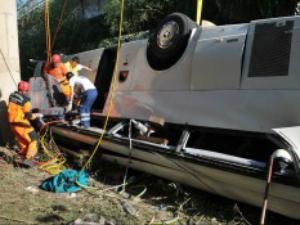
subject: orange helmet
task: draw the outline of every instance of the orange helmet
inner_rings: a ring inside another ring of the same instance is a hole
[[[18,91],[25,92],[30,90],[30,84],[28,82],[24,81],[20,81],[18,84]]]
[[[56,54],[55,53],[52,57],[52,62],[55,63],[61,63],[61,59],[60,55]]]

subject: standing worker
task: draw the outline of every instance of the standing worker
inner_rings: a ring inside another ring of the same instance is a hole
[[[80,60],[78,56],[74,56],[71,60],[66,63],[65,62],[65,66],[68,72],[72,72],[75,76],[78,76],[79,75],[79,71],[81,71],[83,69],[88,70],[86,71],[92,72],[93,70],[87,66],[80,64]]]
[[[80,96],[80,105],[79,109],[80,113],[80,125],[86,128],[90,127],[90,117],[91,109],[98,95],[97,89],[96,88],[92,82],[87,78],[79,75],[78,76],[74,76],[74,74],[70,72],[66,75],[70,85],[71,86],[72,94],[71,100],[68,107],[67,111],[71,111],[72,109],[73,102],[73,98],[75,94],[79,94]]]
[[[35,119],[35,115],[31,113],[31,103],[30,99],[27,95],[30,89],[30,84],[25,81],[21,81],[18,85],[18,91],[14,92],[9,96],[8,113],[8,122],[10,123],[12,131],[15,135],[20,149],[20,154],[26,159],[32,159],[36,156],[38,148],[37,145],[37,134],[29,121]]]

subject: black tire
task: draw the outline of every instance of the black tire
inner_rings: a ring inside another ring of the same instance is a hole
[[[175,64],[179,60],[183,54],[187,46],[188,42],[192,29],[196,27],[196,23],[185,15],[180,13],[174,13],[167,16],[159,25],[155,31],[151,36],[148,41],[147,54],[147,59],[149,64],[153,69],[158,70],[163,70],[168,68]],[[167,30],[166,27],[172,27],[176,32],[171,35],[172,33]],[[165,46],[163,41],[166,36],[168,39]],[[168,37],[171,36],[171,38]]]

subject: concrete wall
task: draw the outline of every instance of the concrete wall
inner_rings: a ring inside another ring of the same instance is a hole
[[[10,130],[6,119],[7,117],[7,110],[6,103],[7,103],[9,94],[15,90],[16,90],[16,84],[20,79],[19,53],[18,38],[17,23],[17,19],[16,0],[0,0],[0,88],[2,95],[0,99],[0,146],[8,143],[11,138]]]
[[[2,94],[1,100],[7,101],[9,95],[15,88],[15,82],[18,82],[20,79],[19,54],[18,38],[17,23],[17,19],[16,0],[0,0],[0,87]]]

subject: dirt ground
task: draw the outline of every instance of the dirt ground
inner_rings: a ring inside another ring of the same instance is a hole
[[[165,224],[208,225],[243,225],[258,224],[260,213],[259,209],[241,204],[233,201],[186,187],[149,175],[135,171],[129,169],[128,180],[132,182],[126,186],[125,191],[121,188],[117,189],[117,185],[121,184],[125,172],[125,168],[103,163],[100,169],[91,173],[91,185],[95,189],[83,190],[74,194],[64,194],[50,193],[39,189],[40,183],[51,175],[35,168],[27,169],[14,166],[0,157],[0,224],[7,225],[35,224],[76,225],[118,225],[140,225],[144,224],[161,225]],[[296,225],[300,223],[268,212],[268,225]]]

